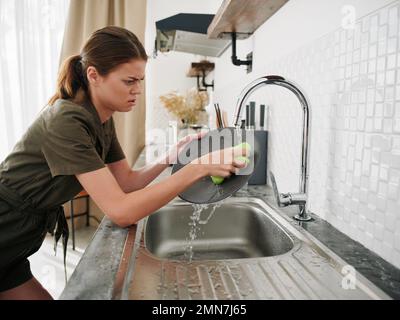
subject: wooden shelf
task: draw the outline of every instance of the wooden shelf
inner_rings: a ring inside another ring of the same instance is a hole
[[[235,32],[237,33],[237,39],[244,39],[250,36],[262,24],[283,6],[289,0],[224,0],[220,8],[208,28],[208,38],[213,39],[231,39],[230,33]]]
[[[195,63],[191,63],[191,67],[187,75],[188,77],[192,77],[203,76],[203,69],[205,73],[205,75],[207,75],[215,68],[215,64],[207,61],[201,61],[203,62]]]

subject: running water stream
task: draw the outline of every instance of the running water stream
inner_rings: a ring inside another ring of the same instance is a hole
[[[224,200],[215,203],[209,204],[192,204],[193,212],[190,218],[189,226],[190,226],[189,234],[189,238],[187,240],[187,244],[185,247],[185,252],[184,257],[189,263],[192,262],[194,254],[193,249],[193,243],[196,239],[200,230],[200,225],[204,225],[208,223],[214,214],[217,209],[223,204]],[[206,219],[201,220],[201,213],[209,208],[211,207],[210,213]],[[220,195],[223,189],[219,187],[221,186],[216,185],[217,190],[215,191]]]

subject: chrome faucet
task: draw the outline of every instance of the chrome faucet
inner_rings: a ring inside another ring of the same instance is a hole
[[[289,81],[280,76],[270,75],[255,80],[245,87],[241,93],[237,101],[234,118],[234,127],[239,128],[240,126],[242,107],[253,92],[264,85],[277,85],[288,89],[293,92],[300,101],[303,111],[303,119],[301,159],[301,172],[299,189],[299,193],[279,193],[274,175],[270,171],[270,176],[276,200],[279,207],[283,207],[291,205],[299,205],[299,213],[295,215],[295,219],[301,221],[308,221],[312,219],[307,210],[308,186],[308,174],[310,134],[310,113],[309,104],[306,98],[299,88]]]

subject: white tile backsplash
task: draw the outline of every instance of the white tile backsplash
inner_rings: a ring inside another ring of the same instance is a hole
[[[351,30],[338,29],[261,67],[263,74],[277,74],[294,81],[303,89],[310,101],[312,117],[310,163],[309,209],[328,221],[340,230],[375,252],[394,265],[400,267],[400,70],[400,17],[400,1],[396,1],[357,20],[355,28]],[[301,110],[294,96],[279,88],[265,87],[252,98],[259,103],[267,103],[270,107],[268,126],[270,133],[268,161],[270,170],[274,171],[280,192],[298,191],[301,132]],[[235,83],[219,88],[216,92],[217,99],[230,94]]]

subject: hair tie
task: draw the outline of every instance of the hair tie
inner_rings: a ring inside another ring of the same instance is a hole
[[[75,73],[79,79],[79,81],[84,88],[87,86],[86,80],[84,75],[83,70],[82,59],[83,59],[81,55],[79,55],[77,60],[76,61],[74,68]]]

